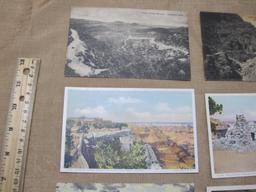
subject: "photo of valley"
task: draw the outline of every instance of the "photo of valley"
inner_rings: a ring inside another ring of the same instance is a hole
[[[147,79],[174,80],[190,80],[189,44],[187,19],[184,13],[180,12],[166,11],[107,8],[81,8],[77,7],[72,9],[68,36],[67,53],[67,60],[65,68],[65,76],[72,76],[102,78],[124,78]]]
[[[193,192],[195,191],[194,186],[194,184],[187,183],[167,184],[150,184],[142,183],[138,184],[122,183],[107,184],[95,183],[86,184],[70,183],[58,183],[56,187],[56,192],[132,192],[130,191],[137,192],[188,192]]]
[[[201,24],[201,28],[203,48],[203,52],[205,75],[206,80],[220,80],[243,81],[256,81],[256,15],[242,15],[231,13],[224,13],[204,12],[200,13]]]
[[[230,174],[234,175],[237,174],[244,175],[251,174],[256,175],[256,164],[255,160],[256,156],[256,94],[207,94],[206,96],[208,103],[208,113],[209,115],[208,120],[210,124],[209,132],[210,132],[212,143],[212,149],[213,154],[214,170],[216,174]]]
[[[181,172],[197,171],[197,167],[195,141],[194,103],[192,90],[152,89],[141,89],[73,88],[66,88],[66,92],[65,96],[67,99],[65,105],[66,112],[64,113],[63,128],[65,135],[62,145],[66,147],[62,151],[63,158],[62,167],[64,171],[77,171],[86,172],[91,169],[96,170],[154,170],[160,172],[163,170]]]

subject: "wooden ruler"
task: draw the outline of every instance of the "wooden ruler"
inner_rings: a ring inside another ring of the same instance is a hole
[[[17,62],[17,68],[14,82],[12,90],[11,98],[7,120],[7,124],[5,132],[2,153],[0,161],[0,192],[23,192],[23,186],[25,169],[27,152],[31,121],[33,109],[34,100],[39,69],[40,59],[34,58],[19,58]]]

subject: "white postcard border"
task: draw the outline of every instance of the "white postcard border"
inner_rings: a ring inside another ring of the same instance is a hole
[[[198,158],[198,146],[196,120],[196,114],[195,95],[195,91],[194,89],[190,89],[164,88],[117,88],[95,87],[65,87],[64,94],[63,116],[62,125],[61,149],[60,168],[60,172],[75,173],[199,173]],[[137,91],[150,91],[154,90],[161,91],[178,91],[191,92],[192,100],[193,123],[194,143],[195,164],[195,168],[193,169],[170,169],[160,170],[138,169],[94,169],[72,168],[65,168],[64,166],[65,148],[65,144],[66,136],[65,138],[66,130],[66,123],[67,111],[68,91],[71,90],[113,90],[132,91],[130,90]]]
[[[212,178],[226,178],[243,177],[256,176],[256,171],[250,172],[241,172],[223,173],[217,173],[215,172],[214,159],[212,141],[212,136],[210,122],[209,106],[208,99],[209,96],[242,96],[240,95],[247,96],[252,95],[256,96],[256,93],[205,93],[206,114],[207,118],[208,136],[209,143],[210,161]]]
[[[207,187],[207,192],[221,191],[225,190],[223,191],[238,190],[247,190],[256,189],[256,184],[254,185],[240,185],[224,186],[211,186]]]

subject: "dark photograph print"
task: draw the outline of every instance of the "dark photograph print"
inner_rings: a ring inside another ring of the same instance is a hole
[[[174,80],[190,80],[189,44],[187,19],[186,15],[182,12],[150,10],[106,8],[77,8],[72,8],[69,28],[67,50],[67,60],[65,68],[65,76],[91,77],[98,78],[124,78],[147,79]]]
[[[206,80],[221,80],[244,81],[256,81],[256,15],[242,16],[238,14],[226,13],[200,12],[203,50],[204,65],[205,71],[205,76]]]
[[[69,183],[58,183],[56,186],[56,192],[194,192],[194,184],[188,183],[167,184],[149,184],[143,183],[137,184],[121,183],[109,184],[93,183],[89,184]]]
[[[102,172],[106,173],[113,172],[123,173],[126,172],[141,173],[145,172],[150,173],[193,173],[198,172],[196,126],[194,99],[194,90],[190,89],[156,89],[112,88],[82,88],[66,87],[63,120],[62,151],[61,172]]]
[[[207,187],[207,192],[256,192],[256,185],[235,185],[231,186],[221,186]]]

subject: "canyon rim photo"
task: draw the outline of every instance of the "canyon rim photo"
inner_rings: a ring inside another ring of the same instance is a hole
[[[175,80],[190,80],[189,42],[187,18],[185,13],[176,11],[147,10],[133,9],[107,8],[97,8],[73,7],[71,11],[67,48],[67,59],[65,69],[65,76],[91,77],[96,78],[123,78],[146,79]]]
[[[190,89],[147,89],[143,88],[139,89],[131,88],[81,88],[65,87],[65,93],[64,112],[63,117],[61,171],[66,172],[140,172],[160,173],[164,172],[171,173],[192,173],[198,171],[197,146],[194,95],[194,90]]]
[[[242,15],[235,13],[226,13],[204,12],[200,12],[201,30],[202,37],[204,66],[205,72],[205,76],[206,80],[233,81],[256,81],[256,15]]]

